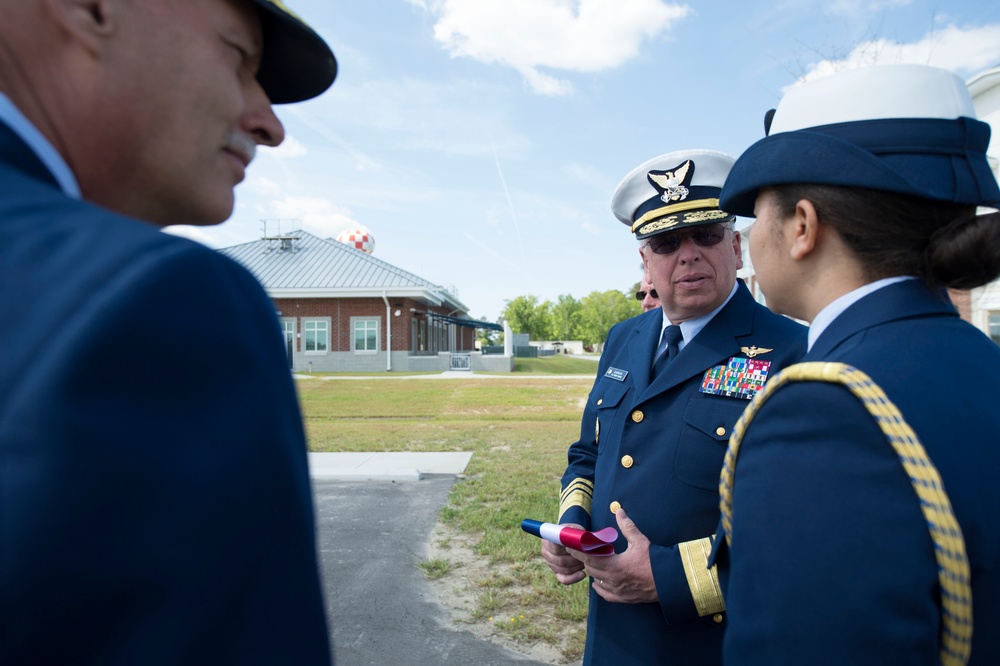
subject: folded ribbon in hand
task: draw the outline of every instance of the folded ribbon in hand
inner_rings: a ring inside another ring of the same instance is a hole
[[[521,522],[522,530],[533,535],[568,548],[585,552],[589,555],[602,556],[614,554],[614,542],[618,537],[618,531],[612,527],[607,527],[596,532],[589,531],[569,526],[549,523],[534,520],[526,519]]]

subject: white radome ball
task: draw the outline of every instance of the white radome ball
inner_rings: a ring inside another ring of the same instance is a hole
[[[338,241],[351,246],[368,254],[372,254],[374,250],[375,244],[374,238],[370,231],[362,229],[349,229],[341,232],[337,237]]]

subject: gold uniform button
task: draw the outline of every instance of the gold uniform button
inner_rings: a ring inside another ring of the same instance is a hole
[[[626,455],[622,457],[621,462],[622,466],[627,469],[632,467],[634,463],[633,459],[630,455]]]
[[[631,415],[632,420],[637,423],[641,423],[644,418],[644,413],[640,410],[635,410]]]
[[[723,427],[721,426],[716,429],[716,434],[721,437],[725,435],[727,430]]]
[[[716,623],[721,623],[724,617],[720,614],[716,614],[714,615],[713,616],[713,621]]]
[[[610,505],[610,511],[614,514],[618,513],[617,512],[621,507],[620,503],[617,501],[613,501]]]
[[[603,398],[602,398],[598,400],[596,404],[599,406],[603,403]]]

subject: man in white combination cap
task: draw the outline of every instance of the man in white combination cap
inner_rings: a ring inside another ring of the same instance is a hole
[[[595,382],[583,414],[580,439],[568,448],[568,468],[563,476],[559,522],[597,530],[611,526],[622,532],[612,557],[592,557],[543,541],[543,556],[562,584],[592,580],[584,664],[720,663],[725,608],[714,571],[706,565],[718,519],[718,479],[727,439],[745,406],[770,375],[801,357],[805,346],[805,328],[760,306],[735,274],[741,265],[740,233],[734,230],[735,217],[718,207],[719,192],[734,160],[721,152],[688,149],[662,155],[641,164],[623,179],[612,199],[613,213],[635,233],[647,272],[663,306],[616,325],[609,333]]]

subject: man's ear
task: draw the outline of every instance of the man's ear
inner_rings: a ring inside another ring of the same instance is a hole
[[[644,276],[647,282],[650,282],[649,278],[649,273],[648,260],[643,248],[639,248],[639,253],[643,263],[644,271]]]
[[[812,253],[816,249],[819,233],[819,225],[818,214],[812,202],[807,199],[803,199],[796,203],[794,216],[791,225],[791,244],[789,252],[791,257],[796,260],[802,260]]]
[[[643,269],[644,269],[642,281],[651,285],[651,281],[648,269],[645,262],[645,257],[641,249],[639,252],[641,257],[643,261]]]
[[[740,232],[735,230],[732,231],[733,239],[733,248],[737,262],[736,266],[737,270],[742,269],[744,264],[742,257],[743,255],[741,245],[742,236]]]
[[[43,9],[55,24],[59,26],[67,38],[78,42],[91,52],[98,53],[103,47],[103,42],[116,30],[116,20],[119,15],[117,0],[42,0]]]

